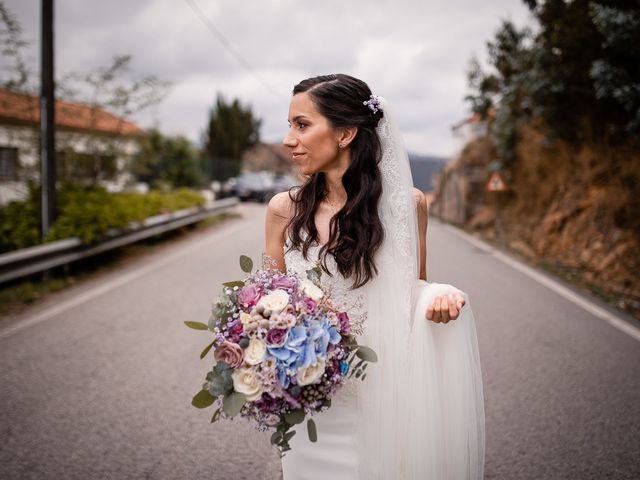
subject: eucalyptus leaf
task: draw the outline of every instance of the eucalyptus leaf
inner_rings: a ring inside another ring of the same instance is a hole
[[[201,353],[200,355],[200,359],[203,359],[211,349],[213,346],[215,342],[216,341],[212,341]]]
[[[279,431],[277,431],[272,434],[270,441],[272,445],[276,445],[277,444],[281,441],[283,437],[283,433]]]
[[[316,425],[313,419],[308,419],[307,422],[307,429],[309,440],[314,443],[317,442],[317,430]]]
[[[197,330],[208,330],[208,325],[201,322],[191,321],[184,321],[185,325],[190,328]]]
[[[215,399],[209,392],[208,390],[203,389],[194,396],[191,403],[195,407],[201,409],[207,408],[214,403]]]
[[[214,367],[215,371],[220,373],[231,368],[229,364],[225,362],[221,361],[218,361]]]
[[[246,397],[244,394],[237,392],[232,392],[224,397],[223,403],[223,407],[224,411],[228,416],[232,417],[236,415],[240,412],[246,401]]]
[[[253,262],[251,258],[247,256],[241,254],[240,259],[240,266],[242,270],[243,271],[250,274],[253,268]]]
[[[246,284],[242,281],[231,281],[223,283],[223,287],[224,286],[231,288],[236,287],[236,286],[240,288],[244,286]]]
[[[292,425],[303,423],[305,416],[304,410],[298,409],[284,414],[284,417],[287,422],[288,423]]]
[[[356,355],[360,358],[366,361],[371,362],[377,362],[378,358],[377,359],[377,355],[374,350],[368,347],[364,346],[359,346],[356,352]]]
[[[284,435],[284,440],[285,442],[289,442],[289,440],[297,433],[295,432],[297,431],[293,430]]]

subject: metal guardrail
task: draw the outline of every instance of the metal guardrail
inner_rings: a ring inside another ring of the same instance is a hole
[[[208,207],[197,207],[147,218],[144,222],[132,222],[127,229],[120,230],[114,229],[108,231],[103,240],[96,244],[86,245],[78,238],[74,237],[6,253],[0,255],[0,283],[2,283],[76,261],[93,255],[117,248],[191,224],[195,223],[234,207],[238,204],[238,199],[234,197],[216,201]]]

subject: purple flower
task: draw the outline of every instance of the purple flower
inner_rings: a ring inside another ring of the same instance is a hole
[[[349,335],[351,330],[350,327],[350,323],[348,315],[346,312],[342,312],[338,313],[338,319],[340,323],[340,333],[344,335]]]
[[[316,309],[317,305],[317,303],[312,299],[308,297],[304,297],[304,302],[306,309],[307,313],[314,313]]]
[[[238,343],[241,337],[244,332],[244,327],[242,323],[240,322],[236,322],[238,323],[233,324],[228,330],[230,337],[230,338],[233,342]]]
[[[248,308],[252,307],[256,305],[261,296],[261,290],[256,285],[250,284],[243,287],[238,294],[238,299],[239,303]]]
[[[271,283],[272,289],[280,289],[289,290],[294,288],[298,284],[295,278],[287,276],[274,277]]]
[[[275,329],[270,329],[267,333],[265,341],[268,346],[275,347],[281,347],[286,341],[288,334],[288,330],[284,329],[277,329],[273,328]]]

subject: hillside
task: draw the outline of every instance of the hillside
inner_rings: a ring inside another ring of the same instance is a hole
[[[518,160],[505,177],[510,190],[498,194],[485,192],[485,185],[489,175],[489,166],[496,153],[492,143],[488,138],[477,139],[466,147],[459,158],[447,166],[439,180],[435,202],[431,213],[459,224],[526,257],[535,263],[595,292],[617,307],[625,309],[640,318],[640,154],[621,151],[585,144],[578,148],[559,141],[551,142],[540,132],[529,126],[522,128],[517,152]]]

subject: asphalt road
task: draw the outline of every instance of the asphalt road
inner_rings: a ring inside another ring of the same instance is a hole
[[[209,365],[197,356],[211,335],[185,328],[183,320],[207,321],[209,308],[221,282],[241,277],[237,256],[246,253],[258,261],[262,250],[264,206],[242,205],[243,218],[159,247],[156,251],[53,296],[0,326],[0,477],[4,479],[276,479],[281,476],[278,455],[269,445],[268,436],[242,421],[209,424],[210,411],[200,411],[190,406],[191,396],[198,391]],[[477,322],[485,389],[487,425],[486,479],[640,479],[640,342],[456,234],[451,228],[432,220],[429,229],[429,280],[454,284],[469,293]]]

